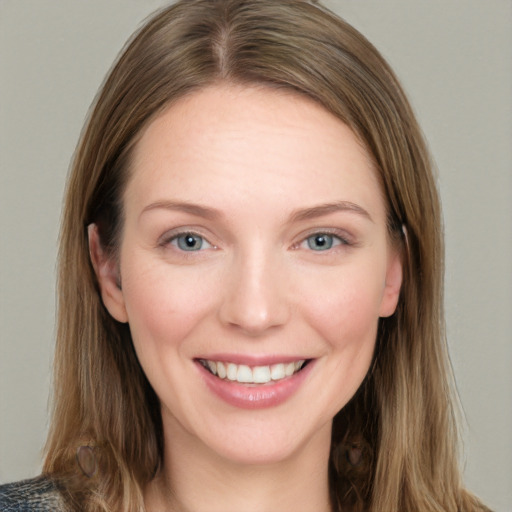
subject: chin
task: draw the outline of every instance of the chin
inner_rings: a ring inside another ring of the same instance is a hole
[[[225,447],[219,455],[227,461],[240,466],[251,466],[255,467],[262,466],[277,465],[294,459],[299,450],[295,448],[287,446],[263,446],[260,444],[248,448],[247,445],[235,447]]]
[[[287,424],[275,426],[270,421],[265,425],[253,425],[251,429],[245,428],[224,430],[221,436],[204,440],[205,444],[220,457],[225,460],[237,465],[258,466],[265,466],[272,465],[305,459],[309,460],[309,454],[314,453],[317,457],[320,449],[328,452],[330,448],[331,427],[332,421],[327,422],[324,427],[320,427],[299,431],[295,427],[299,426]]]

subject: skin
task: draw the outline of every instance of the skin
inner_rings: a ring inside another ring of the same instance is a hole
[[[329,510],[327,471],[332,419],[358,389],[371,363],[379,317],[391,316],[396,308],[402,277],[400,254],[389,243],[386,225],[386,207],[371,159],[350,129],[320,106],[296,94],[267,89],[217,85],[182,98],[147,127],[135,149],[132,172],[124,197],[125,219],[118,263],[105,257],[94,224],[89,228],[91,253],[105,305],[116,320],[129,323],[138,357],[161,402],[165,442],[164,467],[146,491],[147,510],[236,511],[269,511],[277,509],[303,511]],[[313,360],[307,375],[293,395],[279,405],[254,410],[237,407],[222,400],[206,386],[196,359],[221,353],[247,357],[271,355]],[[179,233],[195,233],[203,246],[194,252],[181,250]],[[318,251],[317,234],[332,236],[332,248]],[[208,207],[209,215],[175,203]],[[317,208],[342,202],[343,208]]]

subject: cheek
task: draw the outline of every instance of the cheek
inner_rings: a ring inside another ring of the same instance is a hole
[[[323,280],[321,285],[317,282],[314,288],[307,286],[308,290],[314,289],[315,293],[308,293],[308,298],[302,300],[303,313],[308,318],[308,322],[331,346],[333,350],[342,349],[357,348],[368,343],[374,344],[379,315],[379,309],[382,298],[383,288],[379,272],[374,273],[355,269],[351,268],[349,272],[341,271],[334,272],[329,278]]]
[[[368,372],[373,358],[379,319],[378,310],[381,294],[378,286],[372,285],[372,280],[368,275],[363,280],[352,274],[348,276],[338,276],[336,288],[329,286],[319,289],[312,299],[304,303],[304,313],[310,328],[312,327],[315,335],[321,338],[325,344],[328,356],[322,369],[322,379],[329,384],[323,387],[318,400],[328,405],[328,415],[330,419],[342,409],[354,395]]]
[[[167,349],[175,350],[180,348],[180,344],[207,314],[211,308],[211,303],[217,283],[214,274],[205,273],[199,278],[197,274],[186,268],[181,268],[177,271],[168,265],[160,263],[145,267],[143,262],[126,261],[123,277],[123,289],[132,337],[137,351],[141,359],[145,358],[144,351],[156,357],[161,357],[161,352]],[[133,272],[133,267],[137,267],[137,272]],[[124,275],[128,276],[125,280]]]

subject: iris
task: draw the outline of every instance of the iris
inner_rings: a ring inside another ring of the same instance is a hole
[[[176,243],[179,248],[184,251],[197,251],[201,249],[203,245],[203,239],[201,236],[190,233],[186,233],[180,235],[175,238]]]
[[[332,235],[322,233],[316,234],[307,238],[307,244],[309,248],[315,251],[323,251],[331,249],[334,243],[334,239],[337,238]]]

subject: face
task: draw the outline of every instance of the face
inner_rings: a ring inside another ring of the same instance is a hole
[[[371,159],[348,127],[318,105],[300,96],[268,89],[219,86],[197,92],[177,102],[147,127],[136,147],[130,180],[124,197],[125,219],[118,265],[103,256],[94,227],[90,231],[92,253],[105,304],[116,320],[129,323],[138,358],[161,403],[165,441],[244,464],[275,462],[304,452],[315,443],[329,444],[332,418],[356,392],[371,363],[379,317],[392,315],[396,306],[401,280],[400,258],[389,242],[386,227],[386,207]]]

